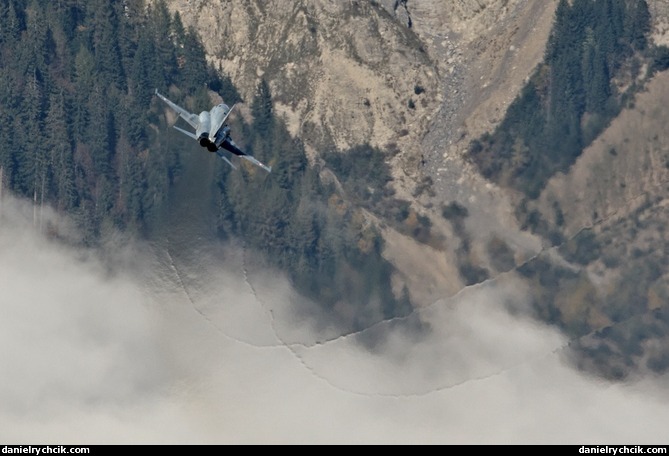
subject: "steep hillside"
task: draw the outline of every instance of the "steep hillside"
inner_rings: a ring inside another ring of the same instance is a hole
[[[549,307],[579,340],[578,344],[590,355],[582,363],[611,377],[623,377],[629,374],[632,367],[646,367],[661,372],[669,369],[669,351],[665,340],[669,324],[669,239],[667,233],[669,194],[669,137],[665,127],[669,114],[669,73],[665,71],[648,82],[643,92],[637,95],[633,105],[623,111],[600,137],[587,149],[566,174],[558,174],[550,181],[538,200],[530,205],[549,230],[558,230],[568,240],[559,251],[577,273],[579,280],[568,283],[557,279],[550,287],[551,298],[542,297],[544,313]],[[577,294],[571,288],[576,282],[583,293]]]
[[[538,250],[540,243],[519,231],[508,198],[478,176],[460,157],[468,142],[498,121],[528,75],[541,58],[550,27],[555,2],[496,1],[464,2],[350,2],[302,1],[286,3],[242,2],[187,2],[174,0],[167,3],[181,15],[185,24],[194,25],[202,37],[211,62],[229,76],[247,102],[252,99],[261,80],[266,80],[271,88],[275,110],[284,117],[291,133],[303,140],[313,161],[315,151],[340,150],[367,143],[387,150],[398,197],[411,201],[413,210],[431,220],[430,230],[436,250],[390,228],[383,232],[394,241],[387,243],[386,254],[400,271],[400,281],[409,284],[415,302],[426,304],[442,296],[454,293],[477,277],[463,277],[462,268],[500,272],[488,263],[487,242],[510,244],[521,260]],[[454,201],[471,207],[466,222],[476,241],[441,216],[441,205]],[[433,261],[419,260],[425,254]]]
[[[202,37],[211,61],[229,75],[246,101],[251,99],[262,78],[270,84],[276,111],[284,115],[291,132],[301,137],[313,148],[335,147],[344,149],[363,143],[384,147],[390,141],[408,145],[426,132],[425,118],[438,107],[439,83],[436,69],[425,53],[419,51],[420,45],[414,33],[397,22],[383,9],[368,2],[332,2],[320,1],[272,2],[245,1],[239,2],[197,2],[171,1],[171,7],[180,12],[186,24],[194,25]],[[414,109],[408,106],[413,97]]]
[[[400,225],[368,212],[365,221],[379,227],[386,241],[384,255],[396,268],[396,290],[407,284],[414,305],[423,305],[505,272],[516,270],[535,288],[535,309],[541,318],[555,323],[592,353],[582,363],[612,376],[624,376],[631,365],[649,364],[663,371],[664,352],[645,351],[649,330],[664,325],[667,249],[664,233],[667,168],[666,132],[666,73],[646,81],[645,68],[624,67],[621,74],[635,74],[636,80],[620,75],[615,83],[621,94],[630,89],[627,107],[574,162],[536,188],[537,199],[527,199],[512,180],[486,180],[466,157],[472,142],[495,130],[544,59],[559,0],[375,1],[215,2],[168,1],[169,6],[202,35],[210,62],[230,77],[248,106],[263,80],[270,86],[275,110],[285,121],[292,135],[304,141],[311,163],[322,163],[321,154],[367,144],[383,149],[391,166],[395,195],[411,205]],[[647,0],[651,19],[650,46],[669,44],[669,6],[663,0]],[[593,352],[618,351],[623,367],[602,369]],[[617,340],[605,349],[590,340],[606,328],[616,328]],[[635,96],[635,87],[645,85],[645,92]],[[241,109],[248,120],[251,109]],[[326,168],[321,177],[332,179]],[[584,115],[581,127],[591,118]]]
[[[666,122],[669,117],[669,73],[664,72],[659,74],[648,83],[644,91],[637,96],[632,106],[622,112],[609,127],[583,154],[566,174],[559,174],[552,178],[536,203],[547,220],[554,225],[560,225],[565,237],[571,237],[584,228],[599,224],[608,218],[617,219],[627,217],[634,207],[647,201],[666,197],[669,180],[669,133],[666,129]],[[558,211],[563,221],[555,220]]]

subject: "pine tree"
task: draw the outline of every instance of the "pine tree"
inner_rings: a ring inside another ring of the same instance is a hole
[[[606,57],[605,53],[601,50],[593,30],[589,28],[586,40],[583,45],[582,61],[581,68],[582,66],[585,100],[585,108],[587,112],[594,113],[600,113],[604,111],[607,101],[611,95],[610,88],[610,79]]]
[[[153,97],[153,89],[164,83],[163,79],[155,76],[156,71],[156,66],[154,62],[155,49],[152,41],[148,35],[144,33],[140,34],[136,49],[130,69],[130,80],[129,87],[130,95],[134,97],[138,107],[145,109],[148,108]]]
[[[632,49],[636,51],[644,51],[647,47],[647,36],[651,28],[651,16],[646,0],[637,0],[628,5],[624,24],[626,40],[630,43]]]
[[[549,65],[553,62],[557,55],[564,46],[565,37],[569,32],[570,8],[568,0],[559,0],[556,10],[554,23],[550,34],[546,49],[545,61]]]
[[[100,86],[96,85],[89,95],[88,110],[90,117],[90,126],[86,131],[85,141],[90,148],[93,165],[93,170],[96,175],[103,175],[110,176],[112,171],[111,164],[115,146],[115,136],[113,115],[111,107],[104,91]]]
[[[112,85],[120,88],[124,88],[124,72],[119,44],[118,29],[119,27],[117,14],[113,2],[109,0],[93,0],[89,6],[90,14],[89,25],[93,31],[93,46],[95,63],[101,83],[105,85]]]
[[[267,136],[271,131],[273,120],[272,95],[269,85],[265,79],[261,79],[258,88],[251,105],[251,110],[254,121],[254,131],[261,136]]]
[[[53,54],[55,54],[55,43],[52,36],[50,28],[46,20],[45,13],[45,8],[39,4],[38,0],[32,0],[30,8],[32,13],[27,16],[27,41],[32,48],[32,58],[35,66],[40,72],[45,73]]]
[[[28,78],[27,82],[23,89],[23,95],[20,108],[16,113],[14,131],[23,131],[27,133],[21,136],[13,155],[17,166],[16,181],[17,191],[26,196],[34,196],[41,186],[41,181],[45,171],[45,161],[42,154],[39,140],[43,129],[44,95],[43,83],[37,70],[33,69],[32,74]]]
[[[171,16],[164,0],[157,0],[148,9],[148,13],[149,21],[147,31],[150,35],[154,48],[154,56],[153,58],[156,71],[150,75],[155,79],[154,84],[156,88],[165,91],[174,79],[177,66],[175,49],[172,41]]]
[[[143,202],[143,196],[146,192],[146,180],[143,171],[141,161],[137,152],[125,141],[122,138],[119,143],[119,168],[118,172],[119,176],[119,203],[120,207],[117,208],[121,218],[131,227],[135,230],[139,230],[143,225],[145,218],[145,212]]]
[[[24,17],[17,9],[14,0],[3,0],[0,4],[0,44],[10,47],[20,39],[21,31],[25,29],[25,21]]]
[[[62,211],[71,211],[77,204],[77,193],[74,178],[74,163],[72,141],[68,129],[68,117],[66,111],[63,90],[51,94],[48,113],[45,121],[46,133],[44,144],[44,148],[49,156],[49,162],[52,169],[52,177],[55,182],[53,190],[58,209]]]
[[[14,153],[15,147],[13,143],[13,136],[12,124],[9,113],[0,102],[0,166],[3,170],[3,186],[7,188],[12,188],[13,177],[16,173],[16,165]],[[0,71],[0,77],[3,75]]]
[[[177,84],[186,93],[193,93],[206,87],[209,79],[208,69],[204,47],[200,41],[196,31],[192,27],[183,35],[181,42],[177,42],[177,51],[179,60],[178,64],[180,69],[178,73]]]

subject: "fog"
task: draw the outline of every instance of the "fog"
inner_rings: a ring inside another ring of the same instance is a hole
[[[526,300],[524,287],[510,275],[444,299],[403,318],[376,324],[356,334],[343,334],[296,294],[280,273],[253,267],[243,246],[223,245],[196,238],[182,251],[170,241],[142,244],[115,234],[106,237],[105,249],[94,251],[73,247],[66,241],[77,236],[67,222],[46,211],[37,218],[29,204],[5,197],[0,205],[0,440],[5,444],[186,443],[218,444],[303,443],[514,443],[667,444],[668,393],[659,379],[648,377],[627,384],[614,384],[579,373],[565,360],[568,342],[557,330],[505,309],[522,309]]]

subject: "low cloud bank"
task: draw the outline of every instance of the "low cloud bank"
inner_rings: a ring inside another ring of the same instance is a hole
[[[576,372],[560,359],[567,341],[555,330],[504,311],[503,302],[523,303],[524,290],[510,279],[471,289],[399,320],[378,324],[359,334],[341,336],[296,311],[298,299],[286,281],[274,273],[248,273],[244,250],[206,244],[190,256],[170,250],[169,246],[128,245],[126,239],[104,254],[66,246],[53,234],[76,236],[75,232],[51,213],[43,213],[37,224],[31,205],[4,197],[0,213],[0,440],[7,444],[85,443],[516,443],[667,444],[668,394],[652,378],[630,385],[609,384]]]

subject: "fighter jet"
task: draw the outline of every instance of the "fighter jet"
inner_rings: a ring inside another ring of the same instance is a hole
[[[215,106],[209,111],[203,111],[198,115],[189,112],[171,101],[159,93],[156,88],[155,94],[176,112],[197,131],[194,133],[184,130],[174,125],[175,129],[198,141],[201,146],[207,148],[208,151],[216,154],[233,168],[237,168],[223,153],[220,149],[224,149],[262,168],[268,172],[271,172],[271,167],[264,164],[252,156],[239,149],[230,136],[230,127],[225,123],[235,105],[231,108],[227,105],[223,103]]]

